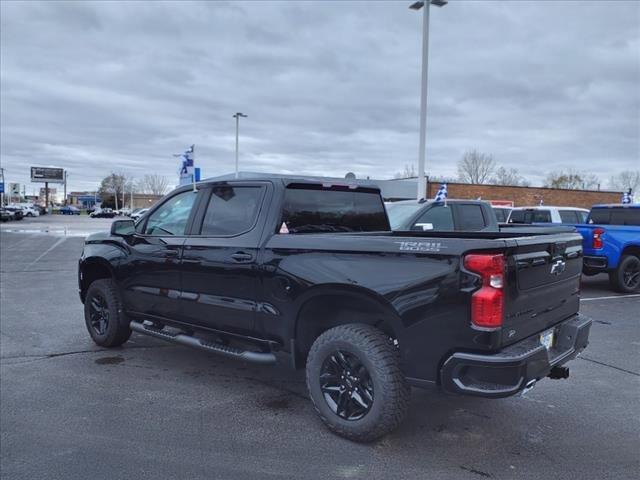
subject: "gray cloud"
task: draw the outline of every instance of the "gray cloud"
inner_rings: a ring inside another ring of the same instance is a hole
[[[348,170],[375,178],[388,178],[408,164],[416,163],[420,84],[421,15],[406,8],[410,2],[181,2],[177,3],[105,2],[6,2],[1,2],[0,157],[9,181],[28,182],[28,165],[54,165],[69,168],[71,189],[93,189],[99,179],[113,170],[139,177],[151,170],[175,178],[178,170],[173,155],[195,142],[198,162],[207,177],[227,173],[234,167],[234,122],[230,115],[239,110],[248,114],[241,127],[241,169],[341,176]],[[432,174],[453,175],[458,158],[470,147],[492,153],[501,165],[515,168],[538,184],[550,170],[570,167],[592,172],[604,179],[616,171],[640,166],[640,3],[634,2],[471,2],[454,0],[443,9],[432,9],[427,163]]]

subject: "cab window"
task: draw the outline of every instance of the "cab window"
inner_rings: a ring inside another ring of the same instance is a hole
[[[169,235],[185,235],[188,220],[197,195],[198,194],[189,190],[178,194],[170,198],[151,214],[145,226],[144,233],[148,235],[164,236]]]
[[[582,211],[575,211],[576,214],[578,218],[579,222],[583,224],[586,223],[588,215],[588,212]]]
[[[577,215],[577,212],[572,210],[559,210],[559,214],[561,219],[562,224],[571,224],[580,223],[580,220]]]
[[[457,229],[463,231],[479,231],[483,229],[487,226],[484,217],[481,206],[474,204],[457,204],[458,216],[458,224]]]
[[[411,230],[424,231],[428,230],[443,231],[454,231],[454,225],[451,206],[435,205],[422,214],[414,224]]]

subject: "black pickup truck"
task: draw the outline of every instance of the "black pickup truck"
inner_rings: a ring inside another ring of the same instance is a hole
[[[286,360],[295,368],[306,368],[307,388],[318,414],[331,430],[356,441],[371,441],[396,428],[407,410],[410,388],[436,384],[446,392],[496,398],[522,393],[543,377],[566,378],[569,370],[564,365],[587,346],[591,321],[579,314],[582,237],[575,233],[523,236],[516,232],[392,232],[379,190],[373,186],[324,184],[292,178],[258,177],[233,181],[208,181],[175,190],[134,224],[132,220],[115,220],[110,232],[88,236],[79,263],[79,289],[89,333],[98,346],[113,347],[126,343],[132,331],[261,365]]]

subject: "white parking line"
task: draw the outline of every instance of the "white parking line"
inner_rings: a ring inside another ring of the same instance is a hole
[[[583,298],[582,297],[580,301],[586,301],[605,300],[612,299],[627,298],[640,297],[640,294],[632,294],[628,295],[618,295],[599,297]]]
[[[32,266],[35,264],[46,255],[59,245],[64,242],[67,238],[68,237],[61,237],[49,248],[23,269],[26,271]]]

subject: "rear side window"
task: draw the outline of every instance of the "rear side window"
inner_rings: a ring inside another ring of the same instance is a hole
[[[496,220],[501,223],[502,223],[506,222],[508,217],[509,211],[508,209],[500,208],[494,208],[494,212],[496,216]]]
[[[232,236],[244,233],[252,229],[256,221],[263,195],[264,189],[258,186],[225,186],[213,187],[204,218],[200,235],[213,236]]]
[[[486,226],[481,206],[479,205],[461,204],[457,206],[458,216],[457,229],[463,231],[478,231],[484,229]]]
[[[423,231],[427,230],[444,231],[454,231],[454,225],[452,213],[452,209],[450,206],[446,207],[443,205],[437,205],[430,208],[417,220],[412,229],[413,230]]]
[[[610,225],[627,225],[640,226],[640,208],[618,208],[611,211],[611,216]]]
[[[551,223],[551,214],[549,210],[512,210],[509,220],[510,223]]]
[[[582,211],[575,211],[576,214],[580,223],[586,223],[587,218],[588,216],[588,212]]]
[[[593,224],[609,224],[610,220],[610,209],[592,209],[589,215],[588,223]]]
[[[551,223],[551,214],[549,210],[535,210],[532,212],[531,218],[532,218],[531,222],[534,223]]]
[[[512,210],[510,214],[509,221],[511,223],[525,223],[525,211],[521,210]]]
[[[572,210],[559,210],[559,212],[562,223],[570,224],[581,223],[579,217],[578,219],[577,212],[576,212]]]
[[[286,189],[283,210],[283,221],[286,225],[290,233],[386,231],[390,230],[389,224],[382,199],[378,191],[374,189],[359,188],[358,190],[345,189],[325,188],[319,185],[304,185],[291,185]],[[282,225],[277,225],[278,231]]]

